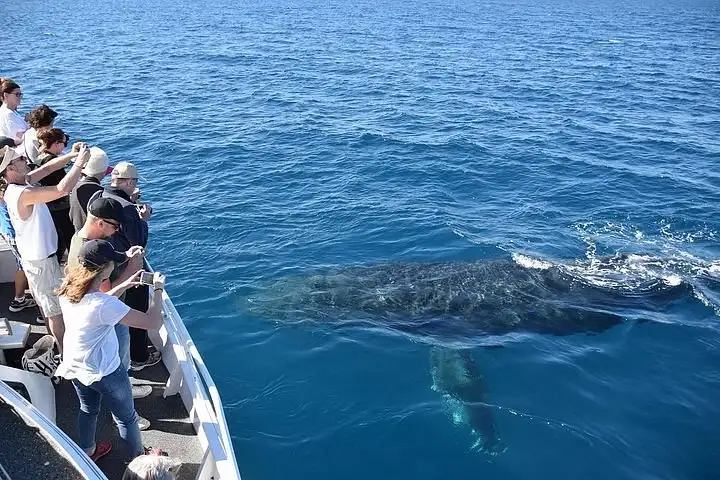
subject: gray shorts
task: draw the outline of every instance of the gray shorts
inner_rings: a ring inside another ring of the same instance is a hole
[[[63,278],[63,274],[61,268],[55,255],[51,257],[40,260],[30,260],[22,259],[22,265],[25,272],[32,295],[46,318],[56,316],[62,313],[57,295],[55,294],[55,290],[61,285]]]

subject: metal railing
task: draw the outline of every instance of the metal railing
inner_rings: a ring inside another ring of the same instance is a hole
[[[188,365],[193,371],[194,376],[201,380],[195,383],[202,396],[201,400],[207,400],[212,408],[211,416],[219,433],[219,444],[223,451],[224,456],[213,454],[214,461],[224,463],[224,469],[218,464],[218,470],[221,474],[221,480],[239,480],[240,476],[228,427],[223,406],[218,389],[207,367],[174,305],[164,290],[162,296],[164,316],[164,325],[168,335],[168,340],[183,349],[186,359],[191,360]],[[182,368],[182,359],[178,358],[178,368]],[[147,271],[153,271],[147,261],[146,266]],[[203,462],[207,461],[207,451]],[[199,470],[203,470],[204,465],[201,465]],[[176,338],[174,342],[171,337]]]

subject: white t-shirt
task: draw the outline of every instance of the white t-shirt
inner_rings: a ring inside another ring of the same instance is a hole
[[[27,260],[39,260],[46,259],[56,251],[58,246],[58,237],[51,214],[46,204],[33,204],[31,214],[27,220],[22,220],[19,215],[18,208],[19,197],[27,186],[23,185],[9,184],[6,189],[4,197],[16,236],[16,242],[21,258]]]
[[[18,133],[24,132],[30,127],[20,115],[3,104],[0,108],[0,136],[8,137],[16,140]]]
[[[131,309],[116,297],[100,292],[94,292],[85,295],[79,303],[71,303],[66,297],[60,297],[60,303],[65,323],[65,331],[63,339],[63,359],[55,374],[68,379],[76,379],[87,386],[114,372],[121,364],[118,349],[118,342],[114,327]]]
[[[34,128],[30,128],[24,133],[22,146],[21,144],[20,148],[20,152],[26,156],[31,162],[35,162],[39,154],[39,142],[37,139],[37,130]]]

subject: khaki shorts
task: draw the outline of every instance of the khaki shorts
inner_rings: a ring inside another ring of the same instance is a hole
[[[61,284],[64,277],[56,256],[53,256],[49,258],[41,260],[30,260],[22,259],[22,265],[25,272],[32,295],[40,308],[45,317],[53,317],[62,314],[58,298],[54,292]]]

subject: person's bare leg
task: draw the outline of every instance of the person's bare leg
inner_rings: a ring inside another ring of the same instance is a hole
[[[28,286],[27,278],[23,270],[17,270],[15,276],[15,282],[14,280],[15,288],[15,299],[25,298],[25,292]]]
[[[60,353],[62,354],[63,339],[65,328],[62,314],[50,317],[47,317],[47,321],[48,327],[50,331],[56,340]]]

